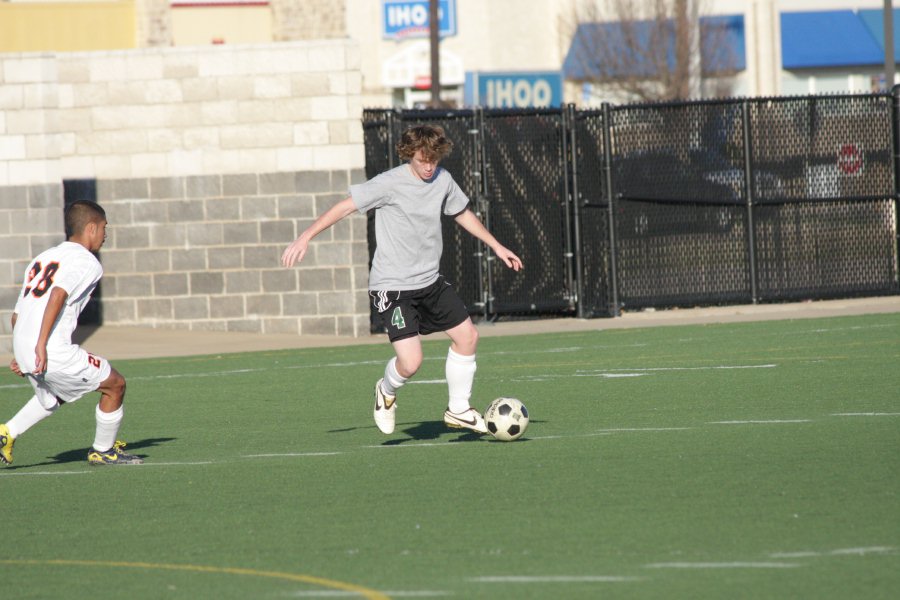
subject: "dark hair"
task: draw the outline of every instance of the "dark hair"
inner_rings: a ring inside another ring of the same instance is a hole
[[[438,162],[451,152],[453,144],[446,135],[443,127],[430,125],[421,125],[408,128],[402,135],[396,146],[397,153],[402,160],[410,160],[418,150],[422,150],[424,158],[428,160]]]
[[[82,232],[89,223],[99,223],[106,220],[106,214],[104,209],[100,205],[95,202],[87,200],[78,200],[66,206],[64,219],[66,239]]]

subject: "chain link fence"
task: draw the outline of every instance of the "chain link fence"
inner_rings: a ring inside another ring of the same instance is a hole
[[[471,312],[487,318],[548,315],[616,316],[621,310],[900,294],[898,270],[898,164],[900,152],[900,86],[889,94],[765,98],[617,106],[605,104],[601,110],[552,109],[420,111],[366,110],[363,115],[368,178],[399,164],[393,146],[407,127],[425,122],[444,126],[456,147],[443,163],[473,202],[472,208],[498,238],[521,257],[526,267],[522,273],[512,273],[451,220],[445,222],[442,273],[455,283]]]

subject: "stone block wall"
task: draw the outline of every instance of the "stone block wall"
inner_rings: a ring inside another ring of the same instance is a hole
[[[103,323],[109,323],[185,329],[271,333],[362,335],[368,332],[366,220],[362,215],[346,219],[316,238],[300,268],[284,269],[279,263],[284,247],[312,222],[316,216],[346,196],[349,183],[362,177],[362,171],[343,170],[314,172],[234,174],[116,180],[98,185],[97,200],[105,207],[110,224],[107,242],[100,255],[106,273],[100,289]]]
[[[208,330],[361,335],[368,333],[366,225],[363,215],[354,215],[316,238],[302,266],[283,270],[279,260],[284,247],[319,214],[346,195],[350,184],[363,179],[364,164],[358,48],[346,39],[244,46],[145,49],[113,52],[0,55],[0,355],[12,347],[9,320],[27,261],[41,250],[64,239],[62,217],[65,199],[93,198],[105,206],[110,222],[108,241],[99,254],[106,273],[98,295],[103,324]]]

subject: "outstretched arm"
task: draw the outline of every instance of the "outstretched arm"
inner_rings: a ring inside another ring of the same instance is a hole
[[[472,235],[483,242],[491,248],[495,255],[501,259],[507,266],[515,271],[523,270],[523,265],[521,259],[506,247],[499,243],[470,209],[467,209],[455,217],[457,223]]]
[[[290,267],[302,260],[307,251],[309,242],[317,235],[340,220],[356,211],[352,198],[348,197],[334,206],[318,217],[314,223],[298,236],[283,252],[282,261],[283,266]]]

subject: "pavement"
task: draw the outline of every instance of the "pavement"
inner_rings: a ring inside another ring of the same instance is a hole
[[[900,296],[877,297],[777,304],[744,305],[626,312],[615,318],[581,319],[564,317],[552,319],[481,322],[477,325],[481,337],[581,331],[600,331],[613,329],[759,321],[764,320],[787,320],[883,313],[900,313]],[[219,354],[241,352],[381,343],[386,344],[388,339],[382,334],[348,337],[308,335],[191,331],[128,326],[103,326],[95,328],[79,328],[74,339],[89,351],[111,360]],[[0,354],[0,365],[8,364],[12,356]]]

